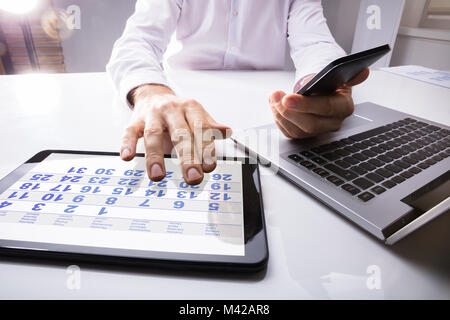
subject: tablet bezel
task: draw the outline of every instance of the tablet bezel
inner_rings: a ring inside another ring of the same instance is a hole
[[[241,161],[242,165],[244,219],[245,247],[245,256],[201,254],[140,250],[105,248],[104,247],[84,246],[23,241],[2,239],[0,234],[0,255],[13,256],[22,256],[86,262],[127,264],[168,268],[191,268],[238,271],[257,271],[262,269],[267,265],[268,255],[268,250],[260,181],[259,171],[257,163],[249,158],[232,157],[234,158],[217,158],[221,160]],[[0,180],[0,195],[39,163],[46,159],[51,153],[94,155],[119,156],[119,153],[111,152],[79,151],[67,150],[46,150],[38,153],[9,174]],[[249,235],[247,230],[252,230],[255,226],[254,235]],[[250,216],[254,219],[254,223],[248,225]],[[144,157],[143,153],[138,153],[136,157]],[[164,157],[171,158],[170,154]]]

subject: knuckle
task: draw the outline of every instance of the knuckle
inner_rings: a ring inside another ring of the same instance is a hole
[[[311,120],[309,121],[307,121],[302,129],[307,133],[309,134],[313,134],[317,132],[318,128],[318,124],[317,121]]]
[[[155,136],[162,136],[163,134],[163,129],[160,127],[149,127],[144,130],[144,137]]]

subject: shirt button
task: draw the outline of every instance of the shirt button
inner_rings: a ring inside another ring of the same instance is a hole
[[[234,16],[238,16],[238,11],[235,10],[233,13]]]
[[[238,50],[237,46],[232,46],[231,49],[231,51],[236,52]]]

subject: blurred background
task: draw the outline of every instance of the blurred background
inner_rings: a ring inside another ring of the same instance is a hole
[[[35,72],[56,73],[103,72],[109,59],[114,41],[121,35],[128,17],[133,13],[136,0],[0,0],[0,74],[15,74]],[[400,26],[394,35],[394,48],[389,66],[408,65],[413,64],[443,70],[450,70],[450,0],[405,0],[402,14],[396,17]],[[361,0],[322,0],[324,11],[330,28],[338,43],[349,53],[354,45],[355,31],[360,11]],[[287,53],[286,58],[286,69],[292,69],[292,63]]]

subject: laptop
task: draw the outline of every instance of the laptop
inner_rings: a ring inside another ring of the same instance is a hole
[[[345,120],[341,130],[306,140],[294,140],[284,137],[274,124],[253,128],[235,133],[232,139],[262,164],[269,166],[304,190],[379,239],[390,245],[395,243],[431,220],[450,211],[450,127],[370,103],[363,103],[355,107],[356,112]]]

